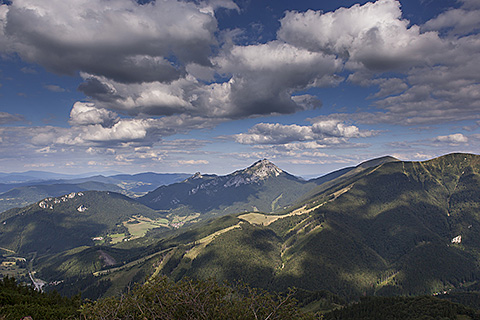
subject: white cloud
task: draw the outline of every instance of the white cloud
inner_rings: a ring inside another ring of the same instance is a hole
[[[452,34],[456,34],[463,35],[480,29],[479,23],[480,19],[480,3],[476,0],[461,0],[462,6],[459,8],[452,8],[440,14],[436,17],[426,22],[422,29],[427,30],[440,30],[438,31],[448,30]]]
[[[478,0],[459,0],[459,2],[461,2],[463,7],[467,9],[480,9],[480,2],[479,4]]]
[[[228,83],[228,99],[231,109],[229,113],[236,117],[244,117],[249,115],[287,114],[317,106],[297,103],[292,99],[292,94],[297,91],[305,90],[309,88],[337,84],[339,80],[333,76],[335,72],[340,71],[341,62],[334,56],[318,52],[314,52],[279,41],[273,41],[265,44],[245,46],[234,46],[214,60],[221,74],[231,75],[231,79]]]
[[[329,137],[357,138],[362,137],[368,137],[373,135],[375,133],[372,131],[360,131],[358,127],[354,126],[349,126],[339,121],[334,119],[328,120],[315,122],[312,126],[312,131],[317,135]]]
[[[38,63],[55,72],[63,74],[72,74],[78,70],[106,76],[121,82],[170,81],[178,78],[184,74],[184,66],[174,64],[192,62],[202,65],[209,65],[210,46],[217,44],[214,34],[217,30],[217,24],[211,10],[221,7],[236,8],[232,1],[215,1],[206,6],[184,1],[156,1],[141,5],[135,1],[125,0],[108,1],[92,0],[63,1],[59,0],[42,1],[28,0],[16,0],[10,5],[0,5],[0,42],[4,43],[4,51],[17,53],[26,61]],[[167,60],[171,54],[175,55],[175,63]]]
[[[198,117],[191,117],[182,115],[165,117],[157,119],[145,118],[123,118],[109,117],[109,114],[98,110],[87,103],[79,103],[80,108],[75,108],[75,113],[71,118],[72,127],[68,128],[55,127],[51,126],[29,128],[22,130],[13,130],[14,134],[22,136],[36,146],[41,146],[58,145],[92,147],[88,152],[96,152],[95,147],[110,148],[115,148],[127,144],[134,147],[149,146],[160,143],[164,137],[171,136],[178,133],[183,133],[190,130],[206,128],[210,124],[205,124],[205,119]],[[190,146],[195,143],[184,139],[180,143]],[[112,119],[116,120],[110,125],[106,125]],[[198,143],[203,146],[203,141]]]
[[[307,126],[293,125],[289,125],[262,123],[260,123],[249,129],[248,133],[242,133],[235,136],[235,140],[239,143],[244,144],[283,144],[294,141],[301,141],[312,140],[315,138],[311,127]]]
[[[457,134],[453,134],[445,136],[437,136],[433,141],[440,142],[455,144],[467,143],[468,141],[468,137],[460,133],[455,133]]]
[[[401,93],[408,89],[408,86],[403,79],[393,78],[389,78],[387,79],[384,78],[380,79],[376,79],[371,81],[370,83],[373,84],[378,84],[378,85],[380,89],[377,93],[375,93],[373,97],[378,98],[383,98],[388,96],[400,94]]]
[[[100,124],[96,124],[80,127],[79,130],[72,130],[65,135],[57,137],[56,143],[69,145],[82,144],[89,142],[95,143],[108,142],[140,141],[145,139],[147,135],[147,131],[152,125],[153,120],[131,119],[126,120],[120,120],[110,127],[105,127]]]
[[[190,165],[205,164],[209,164],[209,161],[205,160],[179,160],[178,163],[182,165]]]
[[[49,146],[39,149],[38,148],[35,152],[44,154],[55,153],[58,151],[54,149]]]
[[[353,84],[378,87],[378,91],[369,97],[377,110],[352,114],[338,114],[314,119],[311,125],[290,125],[261,123],[234,137],[236,142],[296,156],[332,147],[361,147],[366,145],[351,143],[352,139],[373,136],[375,131],[362,130],[348,121],[367,124],[386,123],[405,125],[433,124],[464,119],[476,120],[480,112],[480,37],[475,31],[475,1],[463,0],[462,8],[449,10],[422,26],[413,25],[402,17],[400,2],[393,0],[381,0],[325,13],[318,11],[286,12],[275,41],[250,45],[236,45],[234,37],[219,46],[216,37],[240,32],[236,30],[219,32],[214,14],[219,7],[239,10],[232,1],[213,0],[205,2],[157,1],[142,5],[130,0],[104,1],[99,0],[53,1],[15,0],[12,5],[0,5],[0,48],[59,73],[72,74],[78,71],[85,80],[78,88],[89,97],[88,102],[75,102],[70,114],[70,128],[50,127],[34,128],[1,137],[4,144],[22,135],[35,146],[35,150],[57,145],[81,147],[97,154],[106,154],[96,149],[129,147],[138,148],[138,157],[132,158],[120,152],[115,154],[121,162],[130,159],[164,159],[165,154],[151,147],[161,145],[173,152],[181,143],[168,145],[162,138],[195,129],[212,128],[222,122],[237,119],[293,113],[321,107],[321,97],[312,96],[310,88],[339,85],[346,78]],[[0,112],[0,124],[25,120],[20,116]],[[437,143],[463,143],[461,136],[438,136]],[[461,10],[468,12],[462,21]],[[59,91],[59,87],[45,87]],[[187,148],[194,149],[191,141]]]
[[[356,126],[348,125],[338,120],[330,119],[329,120],[317,121],[310,126],[290,125],[262,123],[257,124],[248,130],[248,133],[242,133],[234,136],[236,142],[243,144],[254,145],[285,145],[285,147],[291,146],[292,142],[308,142],[302,147],[317,148],[335,145],[347,144],[349,138],[355,138],[368,137],[374,135],[375,131],[361,130]]]
[[[95,155],[101,155],[99,154],[106,155],[114,155],[116,154],[116,150],[111,148],[103,148],[93,147],[89,147],[84,151],[88,154]]]
[[[356,4],[350,8],[340,8],[333,12],[324,13],[320,11],[309,10],[301,13],[293,11],[287,12],[285,16],[281,21],[281,27],[278,33],[278,38],[290,44],[316,52],[324,52],[337,55],[345,59],[347,68],[354,70],[364,68],[374,71],[379,71],[403,68],[426,63],[433,57],[432,53],[444,46],[436,33],[420,33],[419,27],[414,25],[409,27],[409,21],[402,19],[402,13],[400,7],[400,2],[393,0],[380,0],[373,3],[369,2],[363,5]]]
[[[120,120],[119,119],[118,115],[111,111],[104,109],[94,107],[96,106],[92,103],[76,102],[73,107],[70,113],[70,118],[69,123],[74,126],[79,126],[100,124],[104,127],[111,127]]]
[[[231,78],[227,81],[209,84],[204,84],[191,75],[173,81],[169,83],[153,82],[138,84],[125,84],[89,74],[83,74],[85,82],[78,88],[92,98],[98,107],[111,108],[131,114],[162,115],[183,114],[208,118],[236,119],[245,117],[278,114],[288,114],[303,110],[319,107],[321,102],[308,95],[291,96],[295,91],[338,83],[338,78],[332,76],[341,66],[335,57],[296,48],[284,43],[272,42],[267,44],[244,47],[237,46],[213,59],[218,72]]]

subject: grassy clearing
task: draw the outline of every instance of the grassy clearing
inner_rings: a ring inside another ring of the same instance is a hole
[[[274,212],[276,210],[278,201],[282,198],[283,194],[282,192],[282,194],[272,201],[271,207],[271,211]]]
[[[168,217],[171,221],[169,225],[175,228],[178,228],[184,225],[185,223],[190,222],[195,222],[196,219],[200,217],[200,213],[194,213],[192,214],[183,216],[179,215],[173,215],[175,214],[168,215]]]
[[[161,271],[165,265],[170,259],[173,255],[175,251],[176,250],[170,250],[163,258],[162,260],[156,268],[154,272],[150,277],[148,281],[150,281],[159,275]]]
[[[173,215],[168,217],[169,219],[165,218],[153,219],[140,215],[133,216],[121,224],[128,230],[128,234],[120,233],[108,234],[108,237],[111,238],[110,244],[116,244],[126,240],[131,240],[141,238],[145,236],[149,230],[162,227],[167,228],[178,228],[182,226],[187,222],[192,222],[200,216],[199,212],[194,214],[183,216]],[[103,240],[96,240],[96,244],[107,243]]]
[[[252,224],[267,226],[279,219],[285,218],[290,216],[307,214],[313,211],[319,207],[324,204],[321,204],[314,207],[308,209],[304,206],[289,213],[284,215],[275,215],[256,213],[254,212],[245,214],[238,216],[238,218],[246,221]]]
[[[130,239],[134,239],[142,237],[150,230],[155,228],[164,227],[169,227],[169,223],[167,219],[162,218],[154,220],[143,216],[135,216],[126,221],[124,221],[123,224],[128,230],[131,235]]]
[[[119,233],[115,234],[110,234],[109,236],[111,239],[111,243],[114,244],[121,242],[125,239],[126,235],[123,233]]]
[[[27,264],[25,259],[21,257],[9,256],[0,256],[1,263],[0,264],[0,273],[1,277],[10,276],[8,277],[13,277],[20,281],[28,281],[28,275]]]

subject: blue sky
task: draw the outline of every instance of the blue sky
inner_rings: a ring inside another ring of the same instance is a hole
[[[196,172],[225,174],[247,166],[261,158],[267,158],[283,169],[298,175],[322,174],[380,156],[391,155],[403,160],[423,160],[452,152],[478,153],[480,140],[480,3],[476,0],[285,1],[273,0],[148,1],[112,0],[38,1],[32,0],[0,1],[0,172],[38,170],[72,173],[111,171],[133,173],[146,171],[165,172]]]

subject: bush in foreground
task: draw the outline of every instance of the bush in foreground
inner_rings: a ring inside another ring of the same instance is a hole
[[[80,296],[76,296],[72,298],[61,297],[57,292],[47,293],[43,293],[36,291],[30,286],[18,284],[14,278],[6,277],[0,280],[0,320],[17,320],[29,316],[35,319],[77,319],[79,315],[78,311],[81,304]]]
[[[304,314],[299,311],[293,298],[292,293],[284,295],[277,295],[245,286],[231,286],[218,284],[215,280],[185,280],[174,282],[165,277],[159,277],[142,285],[138,285],[128,292],[119,297],[104,298],[92,303],[84,304],[81,311],[82,319],[169,319],[308,319],[314,319],[313,315]]]
[[[375,320],[379,319],[388,320],[447,320],[453,319],[480,320],[480,311],[455,303],[430,296],[419,296],[417,297],[366,297],[361,299],[360,302],[338,310],[335,310],[325,315],[325,320]]]

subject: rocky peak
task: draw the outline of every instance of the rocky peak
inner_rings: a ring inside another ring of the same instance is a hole
[[[200,172],[196,172],[195,174],[183,181],[185,182],[198,179],[202,179],[203,177],[201,173]]]
[[[266,159],[264,159],[256,162],[245,170],[245,173],[247,173],[253,176],[255,176],[259,178],[264,178],[270,176],[277,176],[284,172],[275,165]]]
[[[200,172],[196,172],[191,178],[192,179],[198,179],[203,178],[202,174]]]
[[[244,184],[258,183],[259,181],[264,180],[270,177],[275,177],[280,175],[283,171],[269,161],[265,159],[256,162],[252,165],[246,169],[237,171],[230,175],[228,181],[224,185],[224,187],[229,187],[233,186],[237,187]]]

